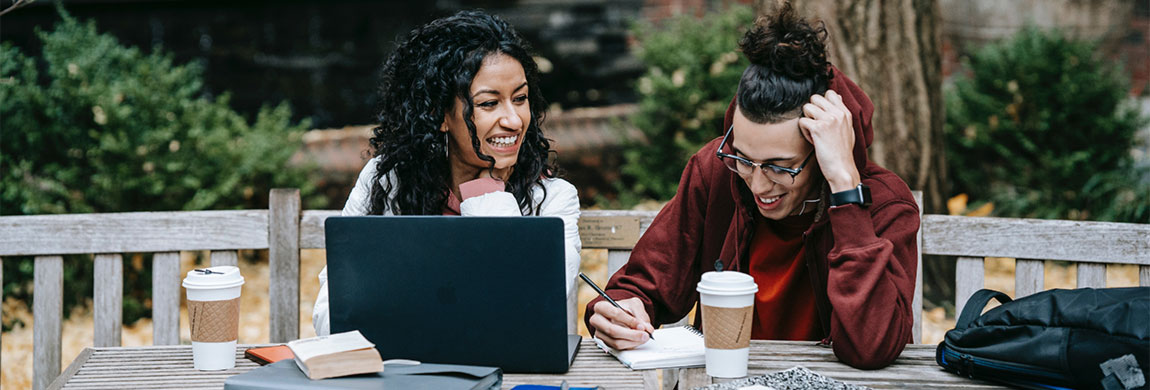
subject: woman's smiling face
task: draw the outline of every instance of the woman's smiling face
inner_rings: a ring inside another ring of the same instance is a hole
[[[496,170],[503,170],[515,166],[523,139],[531,120],[528,84],[523,66],[512,57],[496,52],[487,56],[472,81],[469,95],[473,108],[471,119],[475,125],[481,153],[494,158]],[[460,162],[478,168],[489,168],[490,164],[476,156],[468,129],[463,118],[463,103],[457,99],[451,113],[445,118],[445,126],[450,138],[449,146],[449,156],[453,163]]]

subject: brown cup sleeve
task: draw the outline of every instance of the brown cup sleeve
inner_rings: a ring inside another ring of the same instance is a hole
[[[195,342],[220,342],[237,341],[238,334],[239,297],[230,300],[212,301],[187,301],[191,332],[191,340]]]
[[[753,315],[753,305],[741,308],[732,308],[709,306],[703,305],[703,329],[706,348],[730,350],[749,347]]]

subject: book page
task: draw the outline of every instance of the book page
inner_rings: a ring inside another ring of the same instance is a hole
[[[374,344],[368,341],[358,330],[330,335],[292,341],[287,344],[298,360],[306,362],[313,357],[366,348],[374,347]]]

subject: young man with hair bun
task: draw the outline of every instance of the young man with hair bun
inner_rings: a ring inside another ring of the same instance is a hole
[[[873,369],[888,366],[912,340],[912,305],[916,276],[918,208],[907,185],[898,176],[867,159],[866,148],[874,138],[871,121],[874,106],[865,93],[827,61],[825,26],[805,22],[788,3],[777,14],[759,21],[738,43],[751,63],[740,80],[736,96],[727,111],[721,136],[706,145],[689,160],[674,198],[663,209],[635,247],[627,264],[611,277],[605,292],[636,316],[629,315],[599,298],[587,304],[587,327],[609,346],[625,350],[643,344],[657,325],[675,322],[689,313],[700,298],[695,289],[703,273],[721,268],[751,274],[759,288],[755,296],[752,339],[819,340],[830,345],[840,361],[858,368]],[[706,331],[699,311],[693,320]]]

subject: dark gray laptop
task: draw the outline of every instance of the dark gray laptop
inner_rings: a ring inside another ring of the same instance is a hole
[[[331,333],[358,330],[377,347],[383,359],[402,358],[434,363],[494,366],[513,373],[566,373],[578,349],[580,336],[567,334],[563,226],[561,218],[549,217],[362,216],[329,218],[325,221]]]

